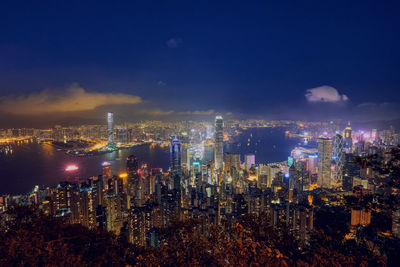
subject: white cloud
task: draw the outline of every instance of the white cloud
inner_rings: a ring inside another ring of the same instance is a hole
[[[175,48],[179,46],[182,42],[182,39],[180,38],[171,38],[166,41],[166,45],[171,48]]]
[[[309,89],[307,90],[305,95],[306,99],[310,102],[315,102],[336,103],[348,101],[349,99],[346,95],[342,94],[342,96],[338,91],[338,90],[332,87],[328,86],[321,86],[315,88]]]
[[[140,97],[128,94],[114,93],[105,93],[89,92],[77,85],[72,85],[72,86],[63,91],[59,90],[46,90],[25,96],[10,96],[0,98],[0,110],[6,112],[17,115],[37,115],[47,113],[68,112],[94,110],[98,107],[106,105],[135,104],[142,102]]]

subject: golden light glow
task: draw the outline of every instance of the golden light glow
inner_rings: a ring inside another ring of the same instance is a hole
[[[256,181],[257,180],[257,176],[251,175],[248,177],[249,182],[250,181]]]
[[[124,172],[119,174],[119,178],[122,179],[123,184],[126,185],[127,185],[128,181],[127,176],[128,178],[128,173]]]
[[[13,142],[28,141],[26,140],[32,141],[33,139],[33,138],[29,136],[27,137],[14,137],[4,138],[0,138],[0,143],[8,143]]]
[[[308,195],[308,201],[310,206],[312,206],[313,200],[313,196],[312,195]]]
[[[120,173],[119,176],[121,178],[127,178],[128,176],[128,175],[125,171],[124,173]]]
[[[312,183],[309,189],[309,191],[313,191],[315,189],[319,187],[315,182],[313,185]]]

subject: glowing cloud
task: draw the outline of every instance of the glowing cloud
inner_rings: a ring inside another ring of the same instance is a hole
[[[309,89],[307,90],[305,95],[306,99],[310,102],[317,102],[332,103],[336,103],[348,101],[348,97],[347,96],[343,94],[339,94],[338,90],[332,87],[328,86],[321,86],[315,88]]]
[[[35,115],[47,113],[65,112],[84,111],[96,109],[98,107],[106,105],[132,104],[136,104],[142,101],[140,97],[128,94],[112,93],[104,93],[88,92],[84,89],[76,85],[74,85],[64,91],[60,91],[46,90],[26,96],[12,96],[0,98],[0,110],[9,113],[19,115]]]

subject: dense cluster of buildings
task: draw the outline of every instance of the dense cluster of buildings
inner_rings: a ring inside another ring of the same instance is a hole
[[[232,225],[242,216],[250,214],[266,214],[270,225],[274,227],[286,227],[305,245],[314,226],[315,198],[330,205],[344,205],[344,196],[352,195],[358,200],[351,208],[351,226],[369,225],[371,218],[371,206],[362,204],[367,196],[388,189],[380,186],[388,181],[369,166],[356,163],[357,157],[380,153],[384,156],[389,149],[397,144],[396,135],[392,129],[378,133],[377,131],[353,133],[350,124],[342,131],[320,133],[316,141],[317,148],[302,146],[296,147],[291,153],[287,161],[257,165],[254,153],[245,155],[242,162],[241,155],[224,151],[224,142],[230,131],[240,129],[239,125],[232,124],[227,128],[221,116],[216,116],[214,127],[204,123],[164,124],[162,132],[151,131],[160,127],[157,122],[148,122],[145,127],[138,124],[139,130],[132,130],[135,136],[146,135],[146,138],[170,139],[170,166],[168,170],[150,168],[133,155],[126,159],[126,171],[116,175],[112,175],[110,163],[103,162],[101,175],[84,180],[79,177],[78,166],[67,166],[65,181],[61,182],[54,188],[35,188],[29,195],[16,197],[6,196],[1,198],[0,206],[4,209],[13,203],[36,205],[46,213],[55,216],[64,218],[72,223],[79,223],[90,228],[99,227],[124,237],[129,241],[141,246],[158,246],[158,230],[169,225],[175,219],[196,218],[202,221],[200,232],[207,234],[213,224]],[[118,136],[113,125],[113,115],[108,114],[108,126],[104,129],[108,135],[99,137],[107,138],[109,143],[114,143]],[[393,234],[399,236],[400,213],[397,208],[393,213]],[[213,160],[206,159],[202,153],[203,144],[212,145],[214,152]],[[255,126],[249,122],[246,127]]]

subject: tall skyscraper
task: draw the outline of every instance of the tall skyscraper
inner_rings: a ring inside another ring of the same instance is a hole
[[[140,178],[138,173],[139,171],[139,164],[137,159],[134,155],[130,155],[126,160],[126,170],[128,174],[128,194],[133,197],[137,197],[137,191],[140,185],[140,181],[139,180]]]
[[[181,143],[180,142],[178,139],[179,138],[174,137],[171,142],[170,147],[170,163],[171,171],[181,171],[182,155]]]
[[[106,189],[108,186],[108,180],[112,177],[111,168],[111,164],[108,162],[103,162],[102,165],[102,173],[103,185],[105,185]]]
[[[344,155],[343,160],[343,173],[342,184],[342,188],[347,191],[351,191],[353,188],[353,178],[355,177],[359,177],[360,175],[360,167],[357,163],[353,154],[349,153],[348,153]]]
[[[224,169],[225,172],[231,172],[232,167],[234,167],[238,172],[240,169],[240,154],[229,153],[225,153],[224,160],[225,164]]]
[[[319,138],[318,141],[318,179],[317,184],[321,187],[325,188],[329,188],[331,184],[331,173],[332,151],[332,140],[328,138]]]
[[[249,170],[254,164],[255,166],[255,155],[253,154],[246,154],[245,157],[245,166],[246,170]]]
[[[335,164],[335,174],[333,178],[335,179],[337,183],[341,183],[342,182],[343,168],[343,159],[344,151],[343,142],[343,138],[340,134],[336,134],[334,143],[333,160]]]
[[[102,173],[103,179],[107,179],[111,178],[112,174],[111,176],[111,165],[110,163],[105,161],[105,162],[102,163]]]
[[[215,121],[215,141],[214,156],[215,166],[215,170],[220,170],[223,166],[223,120],[222,116],[216,116]]]
[[[347,124],[349,125],[345,128],[344,133],[344,148],[346,153],[352,153],[352,128],[350,127],[350,123]]]
[[[269,166],[265,164],[260,164],[258,170],[258,182],[259,186],[261,189],[265,189],[271,186],[272,179],[268,176],[269,172]]]
[[[174,189],[180,191],[181,186],[181,180],[182,174],[181,167],[182,153],[180,141],[179,141],[176,137],[172,139],[170,146],[170,161],[171,175],[173,179],[173,185]]]
[[[108,141],[108,145],[113,145],[114,143],[114,125],[113,114],[112,112],[108,112],[107,115],[107,123],[108,129],[107,127]]]
[[[127,171],[130,176],[133,176],[135,173],[136,175],[139,168],[139,164],[137,159],[136,156],[132,155],[131,155],[127,157],[126,161],[126,165]]]

